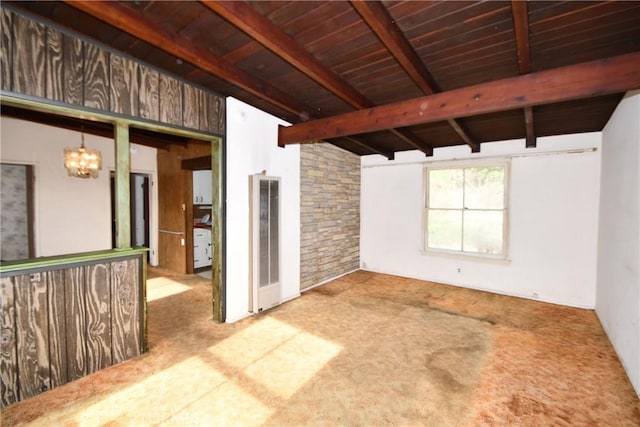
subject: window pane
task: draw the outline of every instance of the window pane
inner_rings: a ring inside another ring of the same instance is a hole
[[[269,219],[270,225],[270,245],[269,249],[270,253],[270,283],[277,283],[279,280],[279,221],[278,203],[279,195],[278,181],[270,181],[270,215]]]
[[[446,208],[460,209],[463,208],[463,169],[438,169],[429,171],[429,196],[428,207],[441,209]]]
[[[464,207],[471,209],[504,209],[504,178],[505,170],[503,166],[494,166],[492,167],[479,167],[467,168],[464,170],[465,194],[464,193],[465,202]]]
[[[461,250],[462,224],[462,211],[454,210],[429,210],[428,215],[428,247],[436,249]]]
[[[268,182],[261,180],[259,186],[259,253],[259,284],[261,287],[269,284],[269,191]]]
[[[464,244],[463,251],[470,252],[498,255],[503,253],[503,211],[480,211],[464,210]]]

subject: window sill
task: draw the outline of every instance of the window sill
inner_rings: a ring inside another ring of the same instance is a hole
[[[458,260],[473,261],[482,263],[486,263],[504,265],[508,265],[511,263],[511,259],[507,258],[491,256],[487,256],[480,254],[477,255],[466,253],[433,250],[427,249],[429,250],[420,250],[421,255],[426,256],[430,256],[446,258]]]

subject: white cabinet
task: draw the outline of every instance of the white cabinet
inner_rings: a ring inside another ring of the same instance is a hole
[[[212,205],[212,174],[211,170],[197,170],[193,172],[193,205]]]
[[[202,267],[211,266],[212,260],[211,230],[196,228],[194,232],[193,244],[194,248],[194,268],[198,268]]]

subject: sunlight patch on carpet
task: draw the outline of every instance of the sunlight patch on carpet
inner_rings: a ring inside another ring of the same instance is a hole
[[[272,318],[266,317],[257,322],[246,329],[230,337],[209,349],[212,353],[231,366],[241,369],[245,375],[281,397],[287,399],[293,395],[332,359],[342,351],[343,347]]]
[[[187,291],[191,289],[190,287],[179,282],[164,278],[147,279],[147,300],[148,302],[160,299]]]

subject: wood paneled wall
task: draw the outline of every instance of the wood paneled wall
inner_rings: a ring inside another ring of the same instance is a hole
[[[85,41],[3,7],[0,11],[1,18],[0,59],[0,88],[7,91],[80,107],[163,123],[219,135],[224,133],[225,115],[224,98],[160,72],[135,60],[119,55],[96,44]]]
[[[144,349],[143,313],[144,309],[142,274],[144,259],[142,255],[132,257],[96,261],[78,265],[60,266],[50,270],[29,273],[21,272],[0,277],[0,316],[1,336],[0,363],[0,402],[3,407],[141,354]]]

